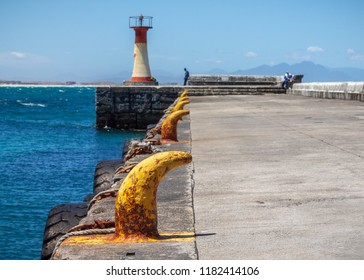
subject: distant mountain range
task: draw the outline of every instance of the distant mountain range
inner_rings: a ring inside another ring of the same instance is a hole
[[[263,65],[253,68],[245,70],[237,70],[232,72],[228,72],[223,69],[212,69],[203,73],[194,73],[191,70],[191,74],[232,75],[271,75],[278,76],[283,75],[287,71],[293,74],[304,74],[303,82],[334,82],[357,81],[364,81],[364,69],[356,68],[332,68],[306,61],[290,65],[285,63],[283,63],[271,66],[267,65]],[[158,80],[160,84],[173,84],[177,83],[181,84],[183,80],[183,71],[180,75],[176,75],[164,70],[152,69],[153,76]],[[125,71],[119,73],[113,77],[105,77],[101,80],[106,80],[117,83],[120,83],[124,80],[128,80],[131,76],[131,72]]]
[[[228,72],[222,69],[212,69],[205,73],[192,73],[190,74],[232,75],[268,75],[278,76],[283,75],[287,71],[293,74],[300,74],[304,75],[303,82],[353,82],[364,81],[364,69],[351,67],[339,68],[334,68],[328,67],[308,61],[304,61],[302,62],[290,65],[286,63],[281,63],[273,66],[263,65],[253,68],[245,70],[237,70],[232,72]],[[165,71],[161,71],[155,70],[154,75],[160,83],[177,82],[181,83],[183,79],[183,74],[177,77]]]
[[[351,67],[341,68],[333,68],[307,61],[298,63],[290,65],[286,63],[283,63],[271,66],[269,65],[263,65],[253,68],[245,70],[238,70],[231,72],[221,69],[216,68],[203,72],[194,72],[192,67],[189,74],[227,75],[264,75],[283,76],[286,71],[288,71],[293,74],[300,74],[304,75],[303,82],[335,82],[364,81],[364,69]],[[101,84],[121,84],[123,81],[131,79],[132,71],[121,71],[110,75],[106,74],[103,76],[96,75],[92,77],[78,77],[73,78],[78,83]],[[152,68],[152,74],[160,84],[182,84],[183,80],[184,72],[182,71],[177,75],[169,71]],[[2,81],[2,80],[0,75],[0,83],[25,83],[19,78],[14,81]],[[54,81],[63,81],[63,83],[69,83],[60,79],[54,78]],[[37,83],[47,83],[46,81],[36,82]]]
[[[287,71],[293,74],[304,74],[303,82],[333,82],[356,81],[364,81],[364,69],[356,68],[334,68],[326,67],[322,65],[311,62],[303,62],[291,65],[284,63],[272,66],[264,65],[254,68],[246,70],[239,70],[230,74],[245,75],[283,75]]]

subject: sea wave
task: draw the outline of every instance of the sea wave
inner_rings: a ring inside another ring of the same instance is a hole
[[[24,102],[20,101],[22,100],[17,100],[18,103],[24,106],[31,107],[47,107],[47,105],[46,104],[38,103],[26,102],[28,103]]]

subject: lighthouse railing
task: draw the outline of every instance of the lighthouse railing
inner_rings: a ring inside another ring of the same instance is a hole
[[[133,16],[129,17],[129,27],[132,28],[139,27],[143,27],[152,28],[152,23],[153,17],[149,16],[144,16],[140,15],[142,16]]]

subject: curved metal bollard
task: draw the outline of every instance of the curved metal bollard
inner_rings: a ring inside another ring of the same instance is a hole
[[[188,95],[188,90],[184,90],[179,97],[182,98]]]
[[[180,111],[178,110],[183,110],[184,106],[190,103],[189,100],[182,100],[178,102],[174,107],[172,111],[173,112]]]
[[[169,114],[176,111],[183,109],[183,108],[185,105],[190,103],[189,100],[190,99],[186,96],[181,98],[176,99],[176,102],[173,104],[171,106],[168,110],[165,111],[166,114]],[[183,103],[185,104],[180,104]]]
[[[177,142],[177,124],[180,119],[185,115],[189,114],[189,110],[179,110],[171,113],[164,121],[162,125],[161,132],[161,142]]]
[[[178,98],[177,104],[184,101],[189,101],[189,97],[187,96],[182,97]]]
[[[190,163],[193,157],[188,153],[179,151],[170,151],[155,154],[137,164],[124,180],[121,186],[116,200],[115,213],[115,238],[119,240],[135,242],[142,241],[146,241],[149,239],[157,239],[159,235],[157,228],[157,211],[156,194],[160,182],[167,172],[182,165]]]
[[[189,103],[183,104],[183,106],[190,103],[189,102],[189,99],[188,96],[183,96],[185,97],[179,97],[179,98],[175,100],[174,104],[173,104],[166,110],[164,115],[159,121],[157,125],[152,129],[147,132],[146,139],[151,139],[157,134],[161,134],[162,126],[165,120],[172,112],[177,111],[175,108],[178,105],[179,109],[182,106],[178,104],[182,102],[187,102]]]

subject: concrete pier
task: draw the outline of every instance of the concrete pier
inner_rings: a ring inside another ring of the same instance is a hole
[[[360,102],[352,101],[327,100],[285,95],[265,95],[263,96],[233,96],[191,97],[190,111],[191,119],[192,151],[194,166],[194,206],[196,222],[195,226],[197,234],[206,234],[197,238],[198,259],[341,259],[364,259],[364,225],[363,221],[364,205],[364,105]]]

